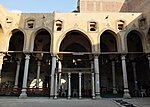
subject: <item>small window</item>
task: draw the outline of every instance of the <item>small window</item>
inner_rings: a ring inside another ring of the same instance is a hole
[[[141,29],[145,29],[147,25],[146,20],[146,18],[143,18],[139,20],[139,28]]]
[[[124,28],[124,21],[120,20],[117,22],[117,26],[118,30],[123,30]]]
[[[62,29],[62,21],[61,20],[57,20],[56,23],[56,29],[57,31],[61,31]]]
[[[90,29],[88,30],[92,31],[96,31],[97,28],[96,23],[97,22],[90,22]]]
[[[34,20],[28,20],[27,22],[27,26],[25,27],[32,29],[30,28],[34,28]]]
[[[12,25],[12,19],[10,18],[6,18],[6,27],[11,27]]]

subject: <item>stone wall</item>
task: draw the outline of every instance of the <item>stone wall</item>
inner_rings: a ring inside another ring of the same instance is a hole
[[[143,12],[144,13],[150,10],[149,7],[150,9],[150,0],[128,0],[128,5],[129,11],[134,12]]]
[[[80,6],[80,10],[81,14],[83,12],[119,12],[120,10],[123,11],[128,11],[128,8],[126,0],[80,0],[80,1],[79,5],[80,4],[79,8]]]
[[[150,9],[150,0],[80,0],[79,3],[79,8],[81,13],[84,12],[139,12],[148,13],[150,11],[149,7]]]

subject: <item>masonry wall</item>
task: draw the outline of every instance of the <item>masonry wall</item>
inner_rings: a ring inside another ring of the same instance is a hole
[[[139,12],[148,13],[146,12],[150,11],[150,0],[128,0],[128,5],[129,11],[134,12]]]
[[[150,11],[149,7],[150,9],[150,0],[79,0],[79,9],[81,13],[84,12],[139,12],[148,13]]]
[[[80,0],[79,3],[80,10],[81,14],[83,12],[119,12],[120,10],[125,12],[128,11],[128,6],[126,0]]]

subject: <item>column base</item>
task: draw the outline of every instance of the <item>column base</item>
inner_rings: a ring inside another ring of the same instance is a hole
[[[50,99],[54,99],[54,95],[50,95]]]
[[[124,93],[123,98],[126,99],[131,99],[131,95],[130,97],[129,90],[128,89],[124,89]]]
[[[116,88],[113,88],[113,94],[117,94],[117,92]]]
[[[22,92],[19,97],[19,99],[26,99],[27,97],[26,91],[28,90],[25,89],[20,90],[22,91]]]
[[[16,86],[15,84],[14,88],[18,88],[17,84]]]
[[[80,97],[79,95],[79,99],[82,99],[81,95]]]
[[[95,96],[96,99],[101,99],[100,93],[96,93]]]
[[[55,96],[54,98],[56,101],[57,97],[57,96]]]
[[[71,99],[71,97],[68,97],[68,99]]]
[[[92,96],[93,101],[95,98],[95,96]]]

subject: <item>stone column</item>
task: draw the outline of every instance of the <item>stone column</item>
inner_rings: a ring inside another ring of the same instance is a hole
[[[51,71],[51,86],[50,89],[51,87],[50,92],[50,98],[53,98],[54,96],[54,77],[56,66],[56,56],[52,56],[52,64],[51,68],[52,66]]]
[[[95,90],[96,98],[101,98],[100,93],[100,86],[99,73],[99,62],[98,55],[95,55],[94,59],[94,63],[95,77]]]
[[[20,58],[17,62],[17,66],[15,79],[15,83],[14,88],[18,88],[18,82],[19,76],[20,66],[21,60]]]
[[[150,70],[150,55],[147,56],[149,63],[149,72]]]
[[[124,98],[131,98],[130,93],[129,95],[128,83],[127,76],[126,63],[125,58],[126,60],[125,55],[122,55],[121,57],[122,61],[122,65],[123,77],[124,91],[123,99]]]
[[[115,69],[115,61],[112,61],[112,73],[113,85],[113,94],[117,94],[116,86],[116,82]]]
[[[135,95],[139,94],[137,93],[138,91],[137,79],[136,72],[136,62],[132,62],[133,70],[134,82],[134,87]]]
[[[3,60],[4,54],[2,53],[0,53],[0,85],[2,82],[2,70]]]
[[[62,66],[61,61],[58,61],[58,69],[59,77],[58,81],[59,79],[58,84],[58,89],[60,89],[61,85],[61,78]]]
[[[41,62],[42,61],[37,61],[37,73],[36,84],[36,88],[39,88],[39,84],[40,74]]]
[[[68,73],[68,99],[72,98],[71,97],[71,73]]]
[[[19,97],[20,98],[26,98],[27,96],[27,92],[26,94],[27,88],[27,81],[28,73],[29,63],[30,55],[28,54],[26,54],[25,59],[25,66],[24,70],[23,83],[21,93]]]
[[[94,77],[94,73],[92,73],[92,98],[95,99],[95,87],[94,82],[95,84]]]
[[[57,89],[58,85],[57,84],[57,79],[58,77],[56,72],[55,77],[55,95],[54,99],[57,99],[57,91],[58,93]]]
[[[82,91],[81,93],[82,89],[82,82],[81,77],[82,79],[82,73],[79,73],[79,99],[81,99],[82,95]]]

